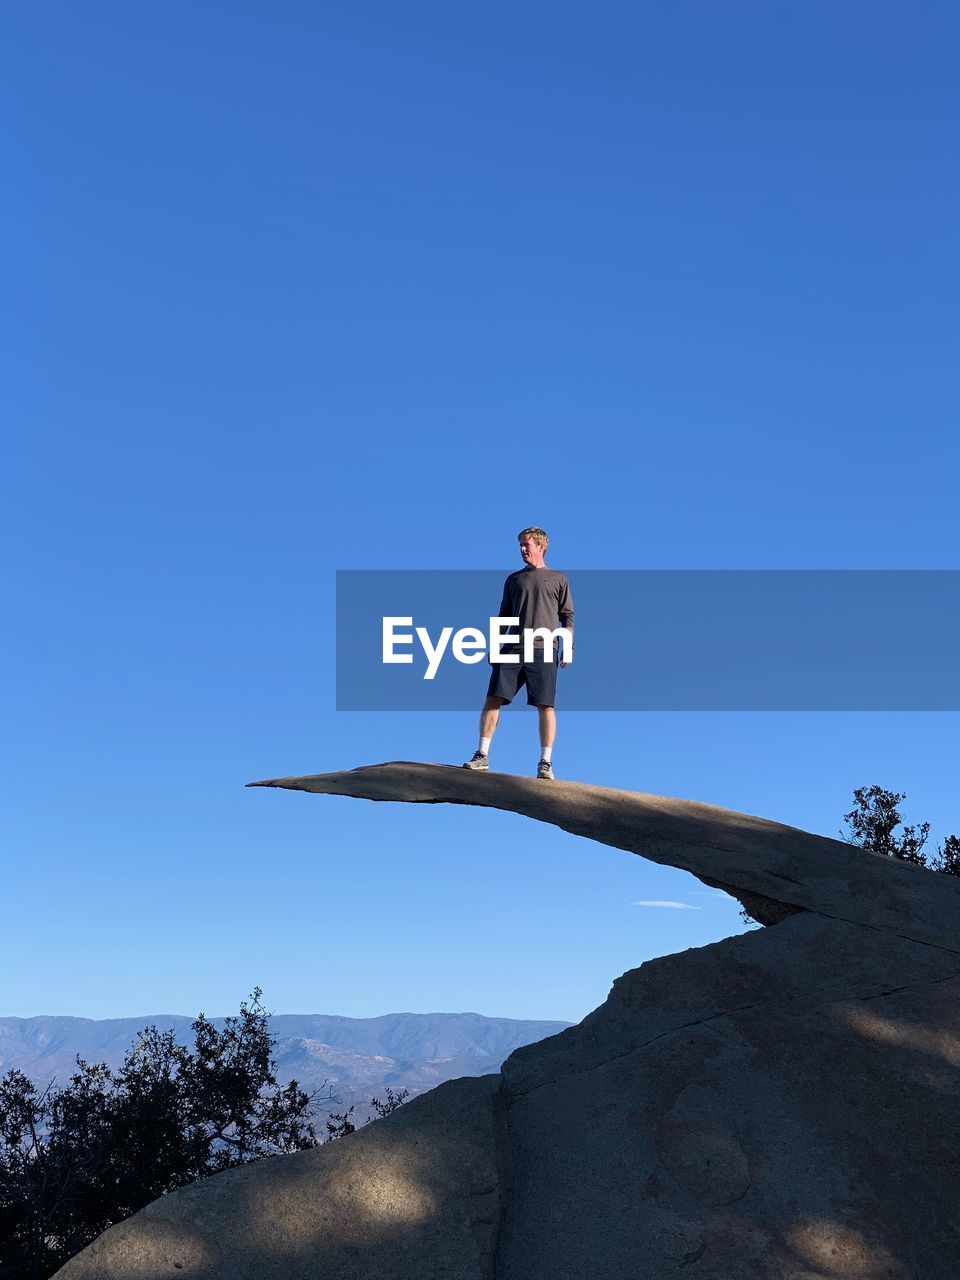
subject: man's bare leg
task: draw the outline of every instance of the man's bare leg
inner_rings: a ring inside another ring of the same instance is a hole
[[[550,765],[552,758],[552,748],[554,743],[556,731],[556,718],[554,706],[539,706],[538,710],[539,714],[540,758],[541,764],[545,762]],[[552,777],[552,771],[548,776]]]
[[[494,695],[488,695],[484,702],[480,717],[480,740],[478,748],[472,759],[464,764],[465,768],[479,770],[488,769],[488,756],[490,744],[499,720],[500,710],[507,700]]]
[[[501,708],[504,704],[505,700],[496,696],[488,696],[484,702],[480,717],[480,738],[488,743],[492,739],[498,724]]]

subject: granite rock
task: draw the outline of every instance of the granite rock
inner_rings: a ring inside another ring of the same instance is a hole
[[[955,1196],[960,1174],[960,881],[780,824],[698,803],[611,789],[403,762],[255,784],[384,800],[488,806],[511,811],[673,866],[735,895],[769,927],[644,964],[617,979],[606,1002],[577,1026],[512,1053],[499,1075],[444,1084],[388,1118],[328,1147],[222,1174],[165,1197],[107,1233],[58,1273],[65,1280],[249,1280],[263,1276],[336,1280],[841,1280],[957,1280],[960,1238]]]

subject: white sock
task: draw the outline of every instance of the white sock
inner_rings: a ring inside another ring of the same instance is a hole
[[[480,737],[479,742],[479,751],[485,755],[489,755],[489,750],[492,739],[492,737]]]
[[[541,760],[548,762],[552,762],[552,746],[550,747],[541,747]]]

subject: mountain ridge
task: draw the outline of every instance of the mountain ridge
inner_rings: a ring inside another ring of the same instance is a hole
[[[338,1106],[357,1106],[362,1116],[368,1114],[370,1097],[388,1085],[416,1095],[450,1079],[496,1072],[512,1051],[562,1031],[571,1024],[562,1021],[498,1018],[471,1012],[387,1013],[370,1018],[353,1018],[332,1014],[272,1014],[268,1025],[276,1040],[274,1053],[280,1085],[295,1079],[307,1090],[328,1091]],[[172,1030],[180,1043],[191,1044],[193,1017],[174,1013],[95,1020],[74,1015],[35,1015],[29,1018],[0,1017],[0,1075],[15,1067],[42,1086],[54,1079],[64,1084],[74,1070],[76,1055],[117,1068],[139,1031],[149,1026]],[[210,1018],[221,1029],[225,1016]]]

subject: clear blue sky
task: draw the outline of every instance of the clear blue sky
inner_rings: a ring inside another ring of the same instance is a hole
[[[495,4],[7,2],[0,17],[4,277],[3,655],[4,1014],[227,1013],[257,983],[273,1009],[358,1015],[430,1009],[576,1019],[595,1006],[626,967],[739,931],[736,909],[681,873],[502,814],[244,790],[247,780],[405,758],[460,762],[476,745],[473,716],[335,713],[332,595],[336,568],[518,568],[515,533],[530,522],[548,528],[554,568],[957,568],[958,196],[955,6],[876,3]],[[561,712],[555,764],[561,777],[701,799],[835,835],[854,786],[874,782],[908,792],[907,811],[941,836],[960,827],[957,714],[569,714]],[[518,707],[504,715],[494,765],[526,773],[536,761],[534,713]],[[682,900],[695,909],[634,907],[636,900]]]

